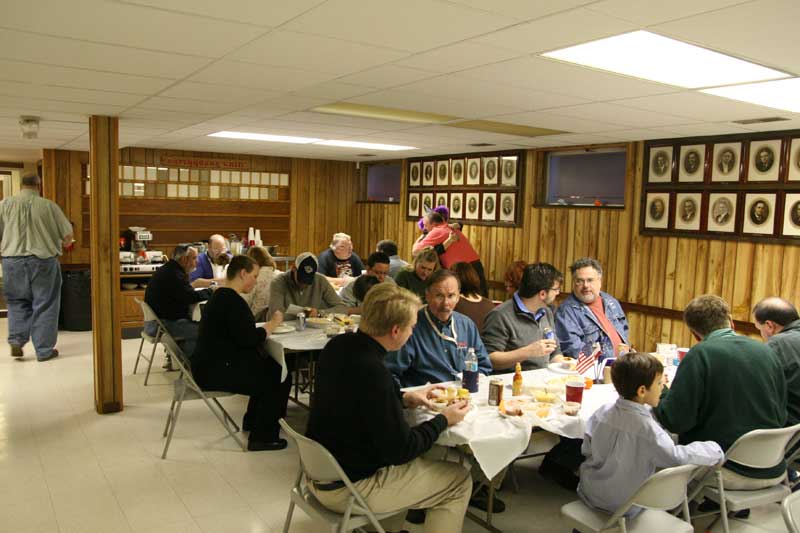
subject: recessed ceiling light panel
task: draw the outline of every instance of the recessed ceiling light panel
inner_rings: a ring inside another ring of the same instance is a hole
[[[300,144],[308,144],[317,142],[323,140],[318,138],[313,138],[289,136],[243,132],[227,131],[221,131],[207,135],[210,137],[214,137],[261,141]]]
[[[671,85],[688,88],[714,87],[734,84],[787,78],[788,74],[680,41],[645,31],[636,31],[541,54],[545,57]]]
[[[765,82],[726,87],[721,87],[703,90],[702,92],[735,100],[792,112],[800,112],[800,77],[791,79]]]

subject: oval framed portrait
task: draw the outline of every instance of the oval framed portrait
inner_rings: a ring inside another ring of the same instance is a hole
[[[771,193],[757,193],[745,193],[744,217],[742,230],[744,233],[773,235],[775,216],[774,211],[777,194]]]
[[[751,141],[750,148],[747,181],[752,182],[779,181],[780,166],[779,162],[781,151],[782,143],[780,139],[765,141]]]

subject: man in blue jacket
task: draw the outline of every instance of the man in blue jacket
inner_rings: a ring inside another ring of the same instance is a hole
[[[600,360],[617,355],[619,344],[628,344],[629,324],[620,304],[614,297],[601,291],[603,270],[599,262],[591,258],[580,258],[570,268],[573,280],[573,292],[558,308],[555,318],[556,333],[563,355],[577,358],[580,352],[590,353],[593,343],[599,343],[601,348]]]

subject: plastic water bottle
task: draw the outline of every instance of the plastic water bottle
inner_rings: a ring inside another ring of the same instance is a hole
[[[467,352],[464,369],[462,375],[462,382],[464,387],[471,393],[478,393],[478,381],[479,377],[478,368],[478,360],[474,348],[470,347]]]

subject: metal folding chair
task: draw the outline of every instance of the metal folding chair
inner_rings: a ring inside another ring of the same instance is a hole
[[[800,522],[800,492],[795,492],[786,497],[781,504],[782,508],[782,513],[785,524],[789,533],[800,533],[800,528],[798,525]]]
[[[144,385],[147,386],[157,346],[161,341],[161,337],[166,330],[151,307],[144,301],[134,298],[134,299],[141,307],[145,323],[152,321],[157,323],[157,330],[154,336],[148,335],[143,328],[140,334],[141,340],[134,367],[133,374],[135,375],[137,371],[140,359],[144,359],[148,363]],[[145,342],[152,344],[152,350],[149,357],[143,354],[143,347]],[[176,337],[176,341],[181,341],[182,339]]]

